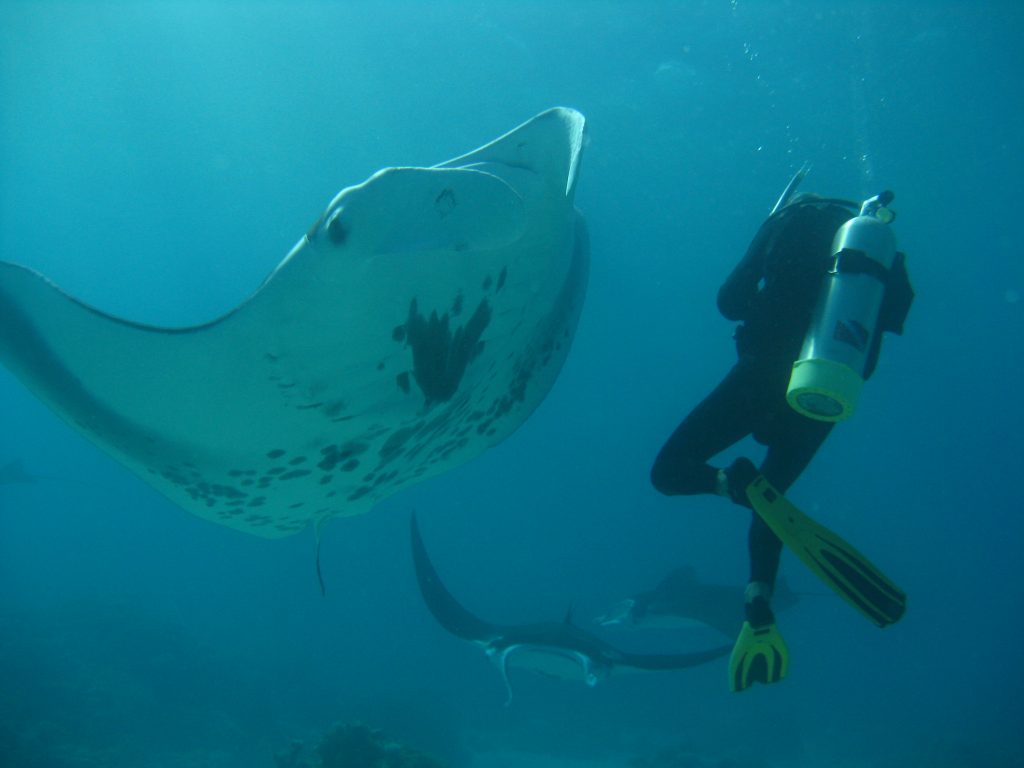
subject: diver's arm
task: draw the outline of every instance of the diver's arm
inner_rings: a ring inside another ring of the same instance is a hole
[[[760,281],[764,274],[763,257],[767,240],[774,231],[773,220],[769,219],[761,227],[750,244],[745,255],[719,289],[717,297],[717,305],[720,312],[727,320],[740,321],[745,320],[757,297]]]
[[[914,298],[914,294],[905,265],[905,254],[897,253],[894,262],[891,266],[879,318],[879,331],[891,332],[898,335],[902,334],[904,324]]]
[[[889,278],[880,310],[877,328],[865,364],[863,378],[866,380],[871,377],[877,365],[883,333],[888,332],[902,336],[904,324],[914,298],[914,294],[905,265],[905,255],[898,252],[889,273]]]
[[[760,277],[760,270],[750,257],[750,253],[739,263],[720,288],[717,297],[717,305],[720,312],[726,319],[733,321],[741,321],[746,319],[748,312],[757,294]]]

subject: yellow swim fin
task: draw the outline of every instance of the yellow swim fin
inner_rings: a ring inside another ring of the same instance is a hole
[[[788,650],[784,641],[773,623],[755,629],[748,621],[744,621],[730,658],[730,688],[734,693],[744,690],[757,682],[766,684],[777,682],[784,678],[788,670]]]
[[[755,511],[787,547],[791,549],[807,567],[840,596],[877,626],[884,627],[899,620],[906,610],[906,595],[862,554],[835,533],[816,522],[794,506],[762,476],[758,475],[746,488],[746,493]]]

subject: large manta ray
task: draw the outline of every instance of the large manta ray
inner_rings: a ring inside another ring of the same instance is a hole
[[[573,623],[569,615],[561,622],[542,622],[513,625],[497,625],[482,620],[461,605],[442,582],[427,554],[415,514],[411,517],[411,541],[417,581],[426,606],[438,623],[448,632],[479,647],[497,664],[511,700],[512,690],[508,674],[510,666],[522,667],[548,676],[581,681],[591,686],[615,673],[625,670],[644,671],[663,671],[684,669],[704,664],[729,653],[731,647],[723,646],[696,652],[672,654],[639,654],[622,651]]]
[[[251,297],[216,320],[190,328],[158,328],[116,318],[76,300],[28,268],[0,261],[0,360],[62,418],[177,504],[202,518],[265,537],[283,537],[335,516],[359,514],[404,487],[464,463],[505,438],[526,420],[550,389],[567,354],[584,297],[589,258],[585,230],[573,203],[583,141],[584,117],[576,111],[556,107],[481,148],[430,168],[387,168],[341,193]]]

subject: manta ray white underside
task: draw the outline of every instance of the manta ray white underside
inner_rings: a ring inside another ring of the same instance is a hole
[[[527,418],[549,391],[568,352],[584,297],[588,260],[585,231],[572,203],[583,142],[584,118],[573,110],[558,108],[541,114],[483,148],[430,168],[387,168],[339,194],[313,226],[251,297],[213,322],[189,328],[154,328],[113,317],[72,298],[31,269],[0,261],[0,360],[62,418],[183,508],[203,518],[265,537],[283,537],[335,516],[360,514],[401,488],[464,463],[505,438]]]

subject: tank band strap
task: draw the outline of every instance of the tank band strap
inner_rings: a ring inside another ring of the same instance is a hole
[[[885,285],[889,283],[891,271],[877,261],[867,256],[865,252],[860,250],[844,248],[835,254],[833,267],[829,270],[830,274],[867,274],[873,277]]]

